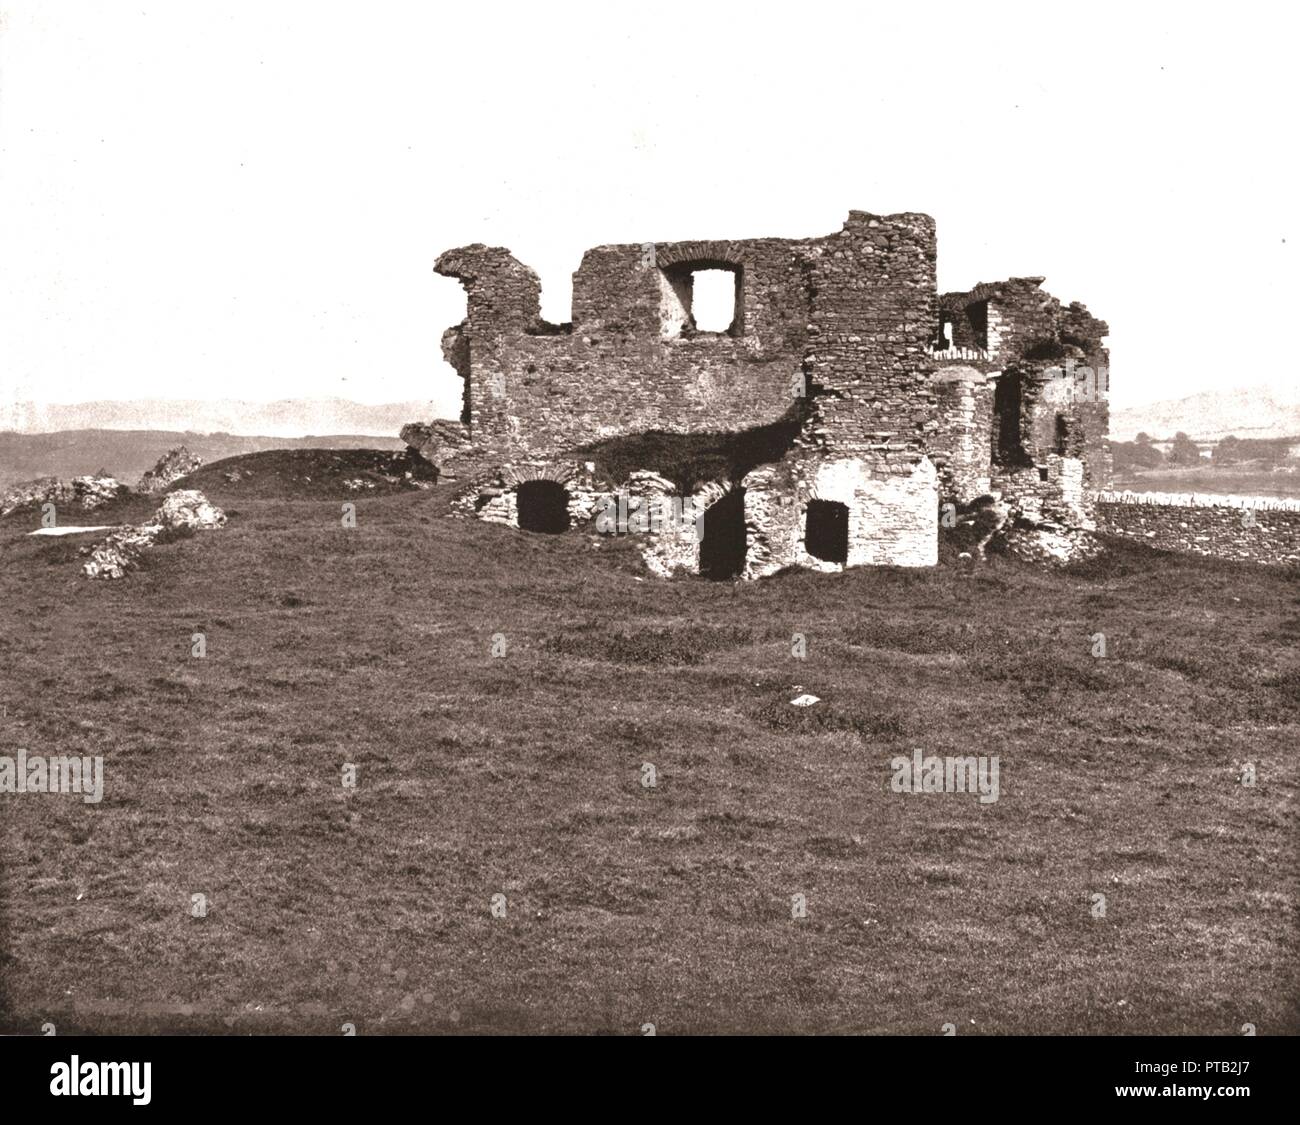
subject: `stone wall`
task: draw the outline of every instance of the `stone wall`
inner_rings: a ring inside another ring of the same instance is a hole
[[[1101,491],[1096,498],[1098,530],[1135,539],[1159,548],[1223,558],[1273,564],[1300,564],[1300,500],[1227,496]]]
[[[965,503],[990,492],[993,409],[993,388],[987,377],[974,367],[961,364],[940,367],[934,378],[937,427],[929,442],[930,455],[938,469],[941,495],[944,500]]]
[[[848,510],[848,551],[845,566],[882,565],[905,566],[931,566],[937,562],[939,496],[935,468],[924,456],[907,468],[901,463],[830,456],[796,466],[794,495],[798,524],[791,564],[820,569],[840,570],[842,566],[820,560],[808,553],[806,539],[808,502],[814,499],[844,504]]]
[[[680,432],[740,430],[777,421],[813,382],[821,411],[810,437],[839,449],[922,449],[933,419],[928,342],[934,333],[934,222],[925,215],[873,216],[854,211],[838,234],[804,241],[773,239],[604,246],[588,251],[574,276],[573,323],[557,326],[540,320],[538,276],[503,249],[474,245],[443,254],[436,270],[461,281],[468,293],[468,317],[444,337],[444,353],[469,384],[465,416],[474,455],[487,459],[557,454],[591,441],[652,430]],[[738,316],[729,332],[699,332],[682,304],[690,288],[681,283],[691,269],[728,269],[736,277]]]
[[[990,490],[999,492],[1021,510],[1087,526],[1092,518],[1091,495],[1110,484],[1108,352],[1101,342],[1109,328],[1078,303],[1066,305],[1041,289],[1042,277],[1021,277],[940,296],[938,304],[939,329],[930,354],[937,366],[939,432],[932,440],[944,495],[963,504]],[[979,443],[985,434],[988,440],[987,461]],[[976,376],[986,378],[988,395]]]
[[[935,430],[935,396],[929,381],[934,369],[930,351],[936,314],[936,247],[934,221],[924,214],[908,214],[880,217],[853,211],[841,233],[828,239],[810,263],[812,298],[809,348],[805,365],[816,411],[807,432],[810,441],[842,453],[866,451],[923,451],[927,434]]]
[[[594,441],[649,431],[689,433],[705,428],[724,432],[756,427],[781,419],[804,389],[802,370],[809,317],[806,259],[820,241],[758,240],[727,243],[677,243],[607,246],[588,251],[574,276],[573,323],[548,325],[538,315],[539,290],[536,275],[502,249],[473,245],[441,256],[437,271],[461,279],[468,293],[469,316],[444,343],[444,350],[468,383],[467,421],[470,445],[456,456],[492,460],[557,455]],[[689,318],[682,320],[682,294],[668,279],[703,268],[727,268],[736,275],[739,314],[731,332],[697,332]]]
[[[573,279],[573,322],[553,325],[540,318],[540,280],[505,249],[475,244],[442,254],[435,269],[463,282],[468,316],[444,334],[443,353],[466,382],[461,420],[407,426],[402,436],[446,475],[468,482],[458,511],[518,527],[521,482],[546,478],[565,484],[568,494],[549,491],[551,507],[567,502],[570,524],[585,523],[602,500],[628,489],[629,474],[648,473],[651,489],[680,488],[744,549],[739,569],[752,578],[789,566],[932,565],[936,562],[940,498],[964,504],[998,490],[1022,513],[1088,526],[1091,490],[1108,483],[1105,395],[1075,375],[1077,362],[1104,366],[1104,323],[1040,290],[1041,278],[1016,278],[957,294],[937,295],[935,222],[921,213],[880,216],[854,210],[841,230],[825,237],[607,245],[587,251]],[[690,569],[733,573],[734,553],[715,550],[724,537],[679,529],[657,532],[647,541],[646,560],[658,574]],[[725,270],[735,286],[734,318],[722,331],[701,331],[693,312],[694,273]],[[525,524],[540,532],[547,521],[532,514],[544,487],[524,491]],[[1003,448],[1008,427],[1015,426],[1014,457]],[[808,540],[810,507],[816,514],[814,542]]]

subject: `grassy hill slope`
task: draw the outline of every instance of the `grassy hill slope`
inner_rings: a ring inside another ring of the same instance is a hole
[[[397,451],[405,447],[401,440],[347,435],[295,438],[149,430],[82,429],[36,434],[0,432],[0,488],[43,476],[71,477],[95,473],[103,469],[131,486],[169,450],[182,444],[206,462],[262,450],[292,448],[374,448]]]
[[[966,578],[949,569],[790,573],[750,585],[646,579],[633,546],[572,532],[555,538],[444,518],[449,488],[369,496],[302,488],[271,498],[210,473],[203,487],[231,516],[228,528],[155,548],[129,580],[93,584],[81,576],[74,542],[25,538],[30,515],[0,522],[0,752],[103,754],[107,794],[97,807],[72,796],[0,795],[0,1023],[15,1028],[184,1030],[321,1032],[500,1031],[800,1031],[1058,1033],[1297,1031],[1296,812],[1300,605],[1294,575],[1120,547],[1105,563],[1057,573],[996,561]],[[1000,755],[1001,800],[891,792],[891,757],[926,753]],[[357,503],[358,527],[340,526],[342,501]],[[790,656],[793,633],[807,636],[807,660]],[[193,632],[206,633],[207,658],[190,656]],[[801,690],[822,698],[807,710],[788,705]],[[1107,635],[1108,657],[1090,655],[1095,632]],[[794,894],[806,895],[807,918],[791,918]],[[191,917],[191,895],[202,893],[208,916]],[[359,770],[354,791],[340,784],[347,763]],[[1239,782],[1246,761],[1259,771],[1254,788]]]

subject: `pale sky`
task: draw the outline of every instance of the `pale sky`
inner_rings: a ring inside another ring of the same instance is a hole
[[[0,398],[68,402],[100,398],[277,398],[336,395],[371,403],[431,398],[447,416],[459,410],[459,385],[437,347],[442,330],[465,315],[463,290],[431,269],[442,249],[477,241],[506,246],[542,276],[544,314],[568,319],[571,277],[585,248],[603,243],[825,234],[839,229],[848,211],[926,211],[938,220],[940,289],[1038,273],[1058,298],[1082,301],[1111,325],[1113,405],[1262,383],[1296,393],[1294,225],[1296,84],[1294,4],[909,4],[499,4],[78,2],[0,4]]]

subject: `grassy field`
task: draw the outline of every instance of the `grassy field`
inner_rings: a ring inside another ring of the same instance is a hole
[[[977,570],[794,572],[749,585],[647,578],[632,544],[575,533],[550,538],[444,517],[450,489],[344,494],[300,464],[269,489],[264,471],[231,484],[212,466],[200,483],[231,515],[228,528],[155,548],[128,580],[96,583],[82,577],[74,540],[27,539],[31,513],[0,521],[0,753],[103,755],[107,789],[98,806],[71,795],[0,795],[0,984],[7,1029],[340,1033],[549,1031],[633,1034],[738,1031],[921,1033],[1183,1033],[1298,1032],[1296,895],[1300,588],[1293,573],[1165,555],[1121,544],[1105,559],[1059,573],[995,560]],[[918,748],[937,755],[999,755],[1001,798],[892,792],[890,760]],[[341,526],[341,502],[357,503],[357,528]],[[118,519],[143,515],[153,504],[130,500]],[[191,657],[192,633],[206,634],[207,657]],[[791,656],[793,633],[806,635],[807,659]],[[808,709],[789,706],[801,690],[822,698]],[[206,895],[207,917],[191,916],[191,895]],[[792,918],[792,895],[806,896],[807,917]]]
[[[1300,498],[1300,470],[1291,463],[1287,468],[1276,471],[1256,466],[1231,467],[1197,466],[1184,468],[1168,467],[1115,474],[1114,487],[1139,491],[1172,492],[1180,493],[1191,492],[1286,498]]]

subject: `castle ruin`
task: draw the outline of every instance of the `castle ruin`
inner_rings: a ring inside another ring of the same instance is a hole
[[[1093,494],[1109,484],[1106,325],[1077,303],[1063,305],[1040,288],[1042,277],[1023,277],[941,295],[937,292],[935,223],[925,214],[874,215],[854,211],[839,232],[819,238],[610,245],[588,250],[573,278],[573,322],[552,325],[541,318],[539,277],[504,249],[476,244],[445,252],[436,272],[459,279],[468,293],[468,316],[443,335],[443,352],[465,383],[461,418],[406,426],[402,438],[447,476],[464,482],[462,512],[528,530],[557,532],[588,521],[621,496],[632,508],[675,496],[705,513],[698,526],[657,525],[646,530],[645,560],[660,575],[682,570],[718,577],[760,577],[792,565],[831,570],[860,565],[933,566],[945,503],[961,511],[996,497],[1023,516],[1074,528],[1094,527]],[[723,271],[734,288],[734,316],[725,329],[702,331],[692,308],[695,278],[702,271]]]

